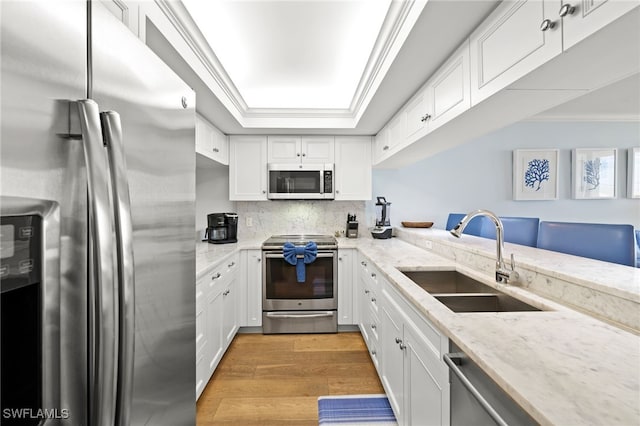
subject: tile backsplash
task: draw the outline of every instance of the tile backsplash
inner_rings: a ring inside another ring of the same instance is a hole
[[[345,232],[347,213],[355,214],[359,223],[359,234],[367,232],[367,221],[365,215],[365,201],[309,201],[297,200],[295,201],[241,202],[236,203],[237,212],[239,216],[238,227],[238,237],[245,240],[265,237],[278,234],[333,234],[337,231]]]

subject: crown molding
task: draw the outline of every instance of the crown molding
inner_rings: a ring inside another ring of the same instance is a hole
[[[159,8],[216,83],[217,88],[211,88],[213,93],[224,98],[220,100],[244,128],[279,128],[283,127],[300,128],[310,127],[325,128],[355,128],[360,118],[368,106],[375,93],[426,4],[426,0],[414,0],[392,1],[350,105],[348,109],[280,108],[252,108],[248,106],[241,94],[207,42],[205,38],[182,3],[169,0],[154,0]]]
[[[522,121],[537,122],[640,122],[640,115],[632,114],[552,114],[545,114],[544,112],[524,120]]]

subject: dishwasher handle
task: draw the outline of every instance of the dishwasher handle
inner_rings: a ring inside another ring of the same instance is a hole
[[[443,355],[443,359],[451,371],[451,372],[455,374],[460,381],[473,396],[492,419],[500,426],[508,426],[507,422],[498,413],[473,385],[458,366],[466,357],[465,353],[458,352],[454,353],[447,353]]]

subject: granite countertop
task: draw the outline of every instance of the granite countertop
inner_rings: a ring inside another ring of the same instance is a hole
[[[373,262],[384,276],[427,318],[455,343],[539,423],[559,425],[597,424],[606,425],[640,425],[640,336],[534,294],[523,287],[496,284],[490,274],[397,238],[378,240],[364,237],[355,239],[338,238],[339,248],[356,248]],[[538,312],[454,313],[400,272],[399,268],[405,270],[456,270],[542,309]],[[585,286],[604,287],[625,297],[638,300],[636,272],[627,267],[606,269],[621,283],[611,285],[611,278],[604,280],[593,262],[577,260],[578,264],[557,262],[565,255],[541,255],[531,248],[512,245],[507,247],[506,253],[517,252],[516,257],[546,271],[584,281]],[[260,249],[263,239],[219,245],[197,243],[196,269],[198,278],[231,255],[242,249]],[[495,253],[495,241],[472,238],[449,242],[443,231],[428,234],[423,230],[413,236],[434,235],[449,244],[459,244],[479,256]],[[587,273],[582,270],[581,263],[589,266]]]
[[[345,246],[357,248],[376,265],[380,271],[409,301],[454,342],[536,420],[542,424],[569,425],[588,424],[621,425],[640,424],[640,337],[517,287],[495,283],[491,277],[393,237],[389,240],[358,239],[352,242],[345,242]],[[538,312],[454,313],[406,277],[398,269],[455,269],[544,310]]]

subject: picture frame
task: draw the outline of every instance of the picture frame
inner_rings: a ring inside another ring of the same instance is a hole
[[[613,199],[617,197],[617,148],[577,148],[572,151],[572,194],[574,199]]]
[[[559,149],[520,149],[513,151],[513,196],[514,200],[557,200],[559,192]]]
[[[627,197],[630,198],[640,198],[640,147],[635,147],[633,148],[629,148],[628,152]]]

